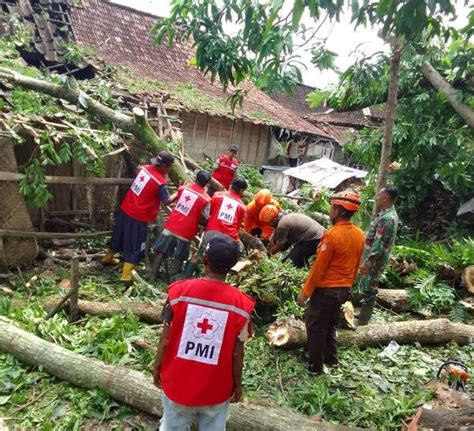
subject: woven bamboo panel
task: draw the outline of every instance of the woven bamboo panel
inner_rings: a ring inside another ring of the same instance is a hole
[[[17,182],[0,182],[0,197],[1,201],[0,210],[0,228],[5,229],[32,231],[33,229],[29,213],[24,198],[19,192]],[[11,267],[20,266],[31,263],[36,257],[38,252],[38,247],[35,239],[30,239],[3,237],[3,253],[0,253],[0,267]],[[0,171],[7,172],[17,172],[17,164],[14,153],[13,144],[9,139],[3,138],[0,141]]]

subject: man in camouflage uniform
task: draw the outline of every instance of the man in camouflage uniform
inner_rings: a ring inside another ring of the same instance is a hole
[[[366,242],[359,273],[358,291],[362,295],[360,316],[358,322],[359,326],[368,324],[374,308],[380,276],[389,260],[390,252],[395,240],[399,219],[398,215],[394,207],[394,203],[397,196],[397,188],[394,186],[387,186],[378,192],[375,203],[378,213],[372,222],[366,234]]]

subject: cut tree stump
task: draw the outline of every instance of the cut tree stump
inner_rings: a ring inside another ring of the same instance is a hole
[[[8,319],[0,316],[0,351],[9,353],[20,361],[32,366],[41,366],[44,371],[62,380],[90,389],[101,388],[112,398],[149,414],[157,416],[162,416],[161,391],[154,386],[152,379],[137,371],[120,367],[108,365],[101,361],[75,353],[55,344],[46,341],[17,327]],[[316,421],[310,418],[284,409],[265,406],[237,404],[232,404],[230,408],[230,418],[227,426],[227,430],[264,430],[287,431],[301,430],[348,431],[362,429],[322,423]]]
[[[338,330],[338,343],[342,346],[355,346],[362,348],[386,345],[393,340],[400,344],[409,344],[417,342],[423,345],[434,345],[445,344],[453,341],[460,345],[468,344],[474,340],[474,326],[460,323],[453,323],[446,319],[434,319],[436,320],[398,322],[383,324],[375,324],[359,327],[355,331],[347,330]],[[276,321],[267,332],[267,339],[270,345],[283,349],[291,349],[305,346],[307,342],[306,330],[303,322],[293,318]]]
[[[474,293],[474,264],[470,266],[466,267],[463,272],[463,281],[466,286],[469,293]]]
[[[386,308],[388,308],[396,312],[408,312],[413,310],[408,301],[408,295],[406,289],[378,289],[378,291],[376,299],[377,303]]]
[[[406,431],[426,430],[430,429],[437,430],[472,430],[474,423],[474,403],[469,394],[451,389],[441,382],[435,382],[427,385],[435,394],[433,399],[419,408],[417,413],[408,427]]]

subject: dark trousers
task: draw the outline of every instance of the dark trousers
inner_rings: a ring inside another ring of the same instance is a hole
[[[319,238],[315,240],[305,241],[295,244],[289,254],[288,257],[292,262],[295,267],[300,268],[307,266],[309,258],[315,255],[316,253],[319,242]]]
[[[316,372],[323,372],[323,364],[332,365],[336,365],[338,362],[337,352],[336,325],[341,305],[346,302],[349,296],[350,288],[316,288],[310,299],[308,307],[305,312],[305,322],[307,331],[309,366]]]
[[[122,210],[118,208],[115,214],[115,221],[109,248],[115,252],[120,252],[124,261],[136,265],[138,265],[144,255],[148,224],[144,222],[135,219],[129,216]]]

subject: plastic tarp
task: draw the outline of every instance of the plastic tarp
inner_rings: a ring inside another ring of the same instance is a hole
[[[365,178],[367,171],[360,170],[339,164],[327,158],[323,158],[310,162],[306,163],[300,166],[288,169],[283,172],[285,175],[294,177],[320,187],[326,187],[331,189],[335,188],[344,181],[350,178]]]

